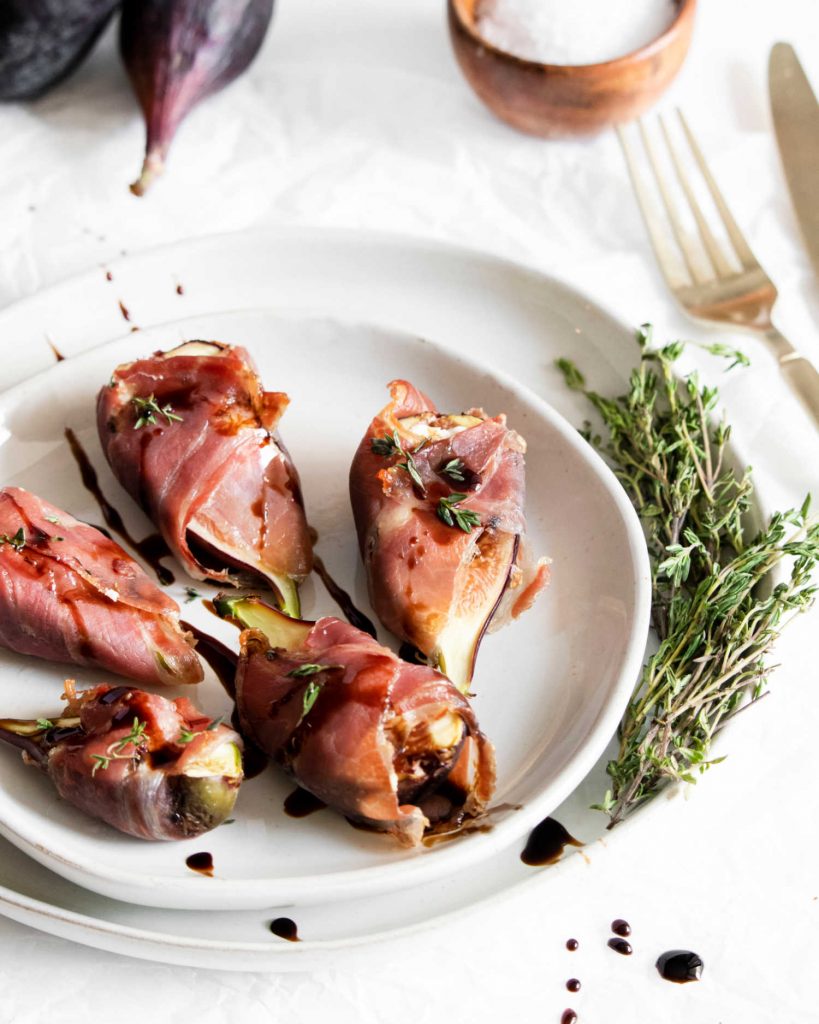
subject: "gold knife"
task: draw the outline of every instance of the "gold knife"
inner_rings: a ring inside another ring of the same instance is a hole
[[[815,272],[819,275],[819,104],[793,48],[790,44],[779,42],[773,46],[769,60],[769,88],[771,107],[777,140],[794,209]]]

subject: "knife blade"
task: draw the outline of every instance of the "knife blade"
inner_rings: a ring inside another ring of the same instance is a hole
[[[776,136],[794,209],[815,272],[819,275],[819,104],[793,48],[790,44],[779,42],[772,47],[769,60],[769,88],[771,107]]]

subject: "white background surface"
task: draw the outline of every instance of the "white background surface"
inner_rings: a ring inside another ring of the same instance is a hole
[[[267,43],[248,77],[192,114],[176,141],[167,179],[142,201],[126,191],[140,164],[143,131],[109,36],[84,70],[51,96],[30,106],[0,108],[0,306],[126,251],[189,236],[262,224],[305,223],[395,230],[488,248],[569,279],[634,323],[652,319],[661,335],[706,336],[677,314],[652,263],[615,139],[548,144],[522,137],[492,120],[464,85],[450,54],[440,0],[282,0]],[[819,923],[818,792],[819,681],[814,654],[816,612],[791,626],[778,650],[771,696],[737,722],[723,743],[729,759],[688,794],[679,793],[660,830],[638,819],[616,833],[602,856],[529,895],[388,952],[361,953],[359,964],[311,975],[236,975],[146,964],[74,946],[0,919],[1,1020],[6,1021],[153,1020],[333,1022],[554,1021],[571,1004],[583,1022],[721,1024],[819,1021],[816,974]],[[779,38],[793,41],[809,71],[819,69],[819,13],[812,0],[703,1],[689,61],[664,106],[684,105],[753,248],[781,289],[780,327],[818,357],[819,289],[798,240],[770,128],[765,81],[768,49]],[[778,506],[819,488],[817,447],[800,412],[771,397],[769,361],[753,340],[744,343],[755,365],[742,376],[720,379],[731,418],[767,497]],[[661,981],[652,966],[658,953],[675,945],[697,950],[707,963],[702,983],[679,988]],[[621,959],[606,948],[609,921],[624,915],[633,924],[635,956]],[[583,980],[582,993],[570,996],[562,986],[571,975]],[[563,948],[569,935],[582,942],[574,955]]]

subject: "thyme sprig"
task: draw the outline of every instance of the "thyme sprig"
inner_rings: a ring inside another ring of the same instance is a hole
[[[174,421],[181,422],[184,418],[174,412],[172,406],[168,403],[161,408],[155,396],[152,394],[147,398],[137,396],[130,399],[137,414],[133,429],[140,429],[147,425],[156,425],[158,416],[164,416],[169,425]]]
[[[480,516],[472,510],[463,509],[459,507],[460,503],[468,498],[467,493],[453,492],[448,496],[440,498],[436,508],[437,515],[447,526],[460,528],[464,532],[469,533],[476,527],[480,525]]]
[[[145,738],[145,731],[147,727],[147,722],[142,722],[139,718],[135,716],[129,734],[122,739],[112,744],[113,749],[115,754],[120,754],[126,746],[131,745],[136,749],[141,745]]]
[[[7,543],[18,552],[22,551],[26,543],[25,532],[23,527],[20,527],[15,534],[11,536],[4,534],[0,534],[0,545]]]
[[[641,352],[625,395],[610,399],[588,389],[580,371],[568,360],[557,361],[568,386],[585,394],[603,421],[605,437],[594,434],[588,422],[582,434],[606,456],[635,507],[643,525],[652,567],[652,621],[659,647],[646,663],[619,727],[619,751],[606,768],[612,784],[597,808],[607,813],[613,826],[672,781],[695,782],[696,776],[723,759],[709,756],[713,739],[732,716],[762,696],[772,667],[766,659],[786,620],[811,604],[817,587],[810,580],[819,559],[819,524],[809,517],[809,496],[800,508],[773,514],[767,524],[746,537],[745,521],[754,492],[749,469],[735,472],[728,460],[729,425],[715,418],[718,390],[701,384],[695,373],[680,381],[672,369],[685,346],[677,342],[653,349],[650,326],[644,325],[636,335]],[[721,345],[709,347],[713,354],[731,359],[733,365],[746,365],[743,355]]]
[[[427,444],[426,439],[422,439],[412,450],[404,447],[396,430],[382,437],[374,437],[370,439],[371,451],[375,454],[385,458],[393,457],[397,455],[403,457],[404,461],[397,464],[399,468],[404,469],[421,492],[425,493],[425,486],[418,470],[414,455],[421,451]]]

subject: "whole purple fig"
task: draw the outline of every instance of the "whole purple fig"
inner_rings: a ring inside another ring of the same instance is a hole
[[[273,0],[126,0],[123,6],[120,31],[120,44],[124,62],[145,118],[147,131],[146,153],[141,175],[131,188],[135,195],[142,195],[156,176],[162,173],[169,146],[181,121],[198,102],[232,82],[248,67],[260,48],[272,16]]]
[[[0,100],[28,99],[42,95],[77,68],[88,54],[118,5],[120,0],[0,0]]]

